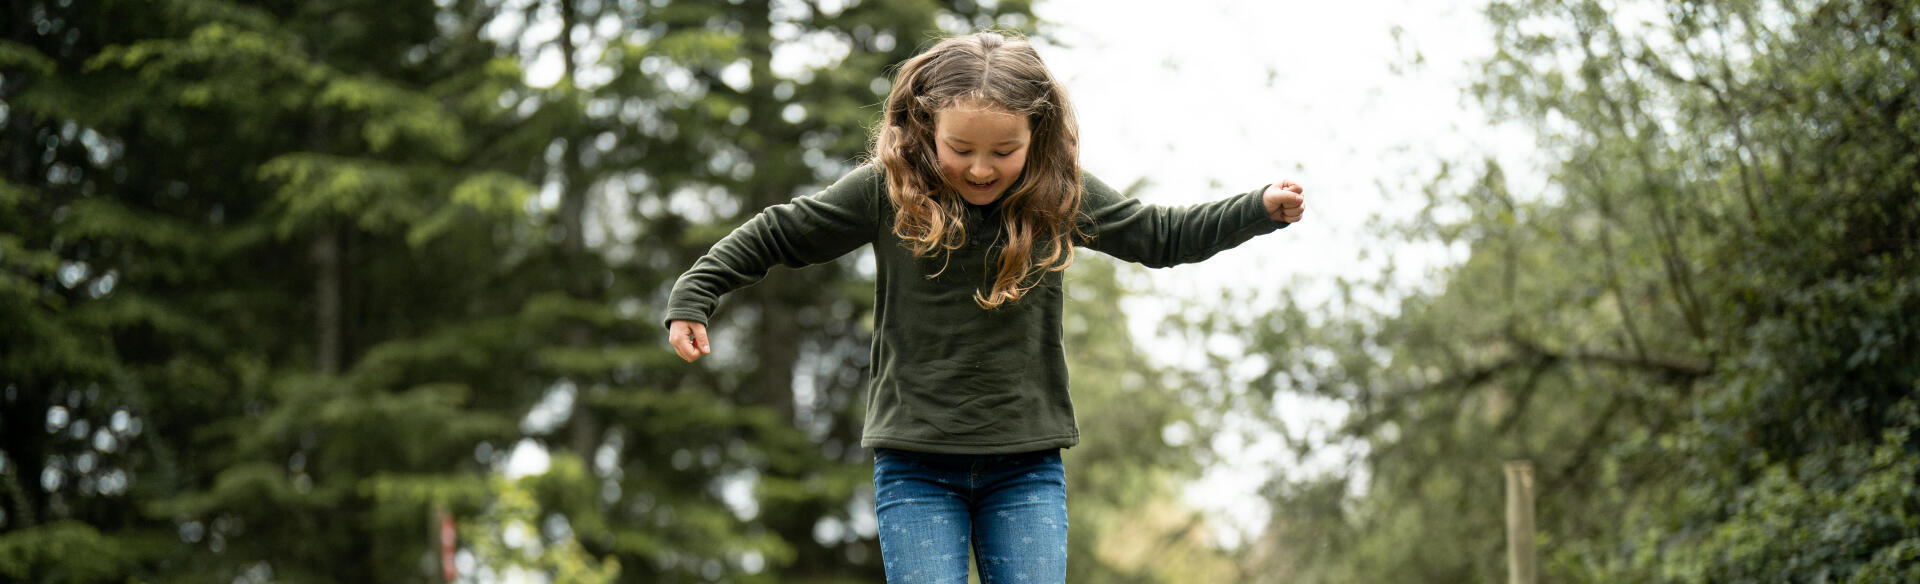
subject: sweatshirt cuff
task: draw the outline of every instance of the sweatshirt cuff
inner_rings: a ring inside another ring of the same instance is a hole
[[[1287,222],[1272,219],[1265,209],[1264,202],[1264,193],[1267,188],[1271,187],[1273,183],[1269,183],[1250,192],[1248,198],[1252,200],[1249,204],[1253,214],[1257,215],[1257,219],[1249,223],[1260,225],[1263,229],[1260,233],[1264,234],[1272,231],[1285,228],[1292,224]]]
[[[697,310],[681,308],[682,309],[670,309],[666,315],[661,321],[664,327],[671,328],[671,321],[683,320],[700,324],[703,326],[709,325],[709,316]]]

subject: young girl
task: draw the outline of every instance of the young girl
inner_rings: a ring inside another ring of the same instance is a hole
[[[874,485],[882,556],[889,583],[966,582],[970,549],[986,583],[1064,582],[1067,520],[1061,450],[1078,443],[1062,340],[1062,274],[1080,245],[1154,268],[1196,261],[1302,219],[1304,189],[1290,180],[1187,209],[1157,207],[1123,196],[1078,167],[1078,129],[1065,94],[1028,42],[990,31],[945,40],[901,65],[873,140],[872,160],[818,194],[768,208],[714,245],[673,287],[667,317],[673,349],[689,363],[711,352],[705,327],[720,295],[759,281],[773,265],[802,266],[829,261],[871,242],[877,266],[871,376],[862,445],[875,451]]]

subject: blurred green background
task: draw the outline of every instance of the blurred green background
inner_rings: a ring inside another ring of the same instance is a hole
[[[449,563],[460,582],[881,582],[866,451],[858,446],[873,274],[865,252],[807,270],[782,270],[722,304],[712,358],[690,367],[665,348],[659,310],[673,279],[718,238],[762,207],[812,192],[857,162],[894,65],[939,36],[998,25],[1051,41],[1068,15],[1040,18],[1028,1],[334,0],[237,3],[221,0],[10,0],[0,20],[0,579],[27,582],[442,582],[442,525],[458,531]],[[1720,0],[1463,4],[1483,26],[1462,106],[1524,129],[1538,162],[1522,169],[1489,152],[1409,152],[1428,164],[1409,189],[1379,180],[1386,207],[1362,238],[1379,256],[1438,246],[1463,253],[1410,279],[1393,261],[1312,284],[1326,293],[1144,299],[1171,306],[1151,339],[1131,330],[1121,304],[1142,302],[1141,269],[1085,253],[1069,273],[1068,343],[1084,443],[1068,452],[1073,582],[1482,582],[1506,579],[1502,460],[1531,459],[1537,468],[1540,574],[1548,582],[1920,582],[1920,2]],[[1249,427],[1280,438],[1295,461],[1334,452],[1332,468],[1260,477],[1254,531],[1223,539],[1221,515],[1191,501],[1194,481],[1242,450],[1221,447]],[[1288,427],[1301,403],[1337,404],[1324,432]],[[1420,68],[1426,57],[1410,47],[1381,64],[1382,76]],[[1182,3],[1119,6],[1184,26]],[[1311,223],[1272,236],[1310,247]]]

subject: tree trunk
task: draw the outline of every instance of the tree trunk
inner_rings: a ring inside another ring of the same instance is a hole
[[[585,216],[593,180],[581,159],[582,143],[588,139],[583,129],[566,136],[561,162],[562,199],[558,218],[563,234],[559,254],[569,296],[575,299],[587,300],[596,298],[594,280],[600,269],[599,262],[593,262],[584,240]],[[586,380],[576,380],[576,394],[570,419],[571,447],[579,455],[590,461],[601,440],[602,425],[590,403],[589,394],[596,385]],[[575,0],[560,0],[562,27],[558,39],[563,59],[563,74],[560,83],[570,87],[575,83],[577,49],[570,34],[580,19]],[[567,325],[563,335],[565,346],[584,349],[592,343],[593,332],[586,323],[572,322]]]
[[[799,357],[799,341],[803,336],[792,309],[820,296],[817,287],[808,284],[805,275],[771,279],[752,289],[758,292],[754,300],[760,310],[752,341],[758,366],[756,387],[749,389],[754,400],[774,409],[788,423],[795,422],[794,369]],[[774,79],[770,66],[772,53],[770,23],[764,19],[745,18],[744,51],[750,55],[752,85],[748,91],[749,123],[753,133],[766,137],[756,145],[747,145],[749,158],[762,167],[756,174],[756,184],[747,192],[750,211],[786,202],[794,189],[793,173],[767,168],[776,163],[767,145],[777,143],[791,143],[789,127],[779,117],[779,104],[772,94]],[[747,13],[756,15],[770,13],[771,5],[763,0],[746,2]]]
[[[46,516],[47,495],[40,485],[40,476],[44,469],[45,449],[48,434],[45,430],[46,413],[52,401],[48,388],[30,381],[23,381],[0,389],[13,397],[0,410],[0,435],[4,440],[8,472],[0,477],[6,484],[0,486],[0,494],[5,496],[0,503],[7,511],[5,526],[0,526],[0,533],[34,527]]]
[[[329,225],[318,230],[311,243],[309,250],[315,271],[314,288],[316,345],[314,369],[325,376],[342,372],[343,322],[343,245],[339,229]]]
[[[5,525],[0,527],[0,533],[32,527],[45,517],[47,496],[39,483],[44,464],[46,443],[45,418],[52,400],[48,385],[25,379],[17,379],[0,386],[4,403],[0,408],[0,435],[8,467],[7,484],[0,485],[0,507],[8,510]],[[33,122],[35,116],[18,105],[15,98],[34,77],[14,67],[3,71],[7,80],[0,101],[13,105],[6,117],[8,139],[5,181],[30,189],[39,183],[38,149],[35,134],[39,126]],[[10,2],[6,39],[28,46],[35,46],[28,2]],[[0,341],[0,346],[11,348],[15,340]]]

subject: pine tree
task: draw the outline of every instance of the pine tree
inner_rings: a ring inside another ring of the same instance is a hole
[[[499,279],[530,184],[501,162],[527,155],[488,147],[487,135],[512,132],[512,121],[494,97],[517,83],[518,67],[497,59],[456,12],[427,5],[292,2],[244,6],[213,0],[152,3],[15,3],[5,48],[7,322],[26,325],[5,335],[7,474],[10,489],[0,570],[28,581],[91,581],[141,574],[160,580],[386,581],[418,576],[428,541],[428,499],[474,499],[487,491],[472,459],[473,442],[510,435],[518,402],[479,396],[512,396],[517,368],[492,369],[496,356],[527,352],[514,298],[465,297]]]
[[[438,2],[164,0],[87,3],[29,0],[7,5],[0,64],[0,400],[0,576],[23,581],[410,581],[441,577],[440,518],[455,522],[459,576],[483,580],[526,571],[556,581],[876,581],[878,546],[856,526],[870,507],[869,462],[857,444],[872,285],[858,258],[772,276],[725,303],[714,337],[734,357],[688,367],[661,346],[660,303],[678,272],[751,213],[834,180],[858,161],[893,66],[942,33],[1035,26],[1028,4],[875,0],[853,4],[450,0]],[[1079,392],[1089,423],[1148,429],[1188,415],[1166,395],[1142,401],[1124,372],[1150,379],[1109,315],[1120,293],[1108,268],[1094,261],[1071,284],[1086,287],[1074,363],[1099,389]],[[1188,455],[1111,434],[1090,439],[1076,476],[1116,476],[1108,465],[1168,466],[1130,481],[1081,481],[1078,512],[1095,531],[1120,530],[1139,504],[1164,500]],[[1147,577],[1143,569],[1102,565],[1099,533],[1082,531],[1075,573]],[[529,476],[507,475],[509,454],[525,445],[551,459]]]

